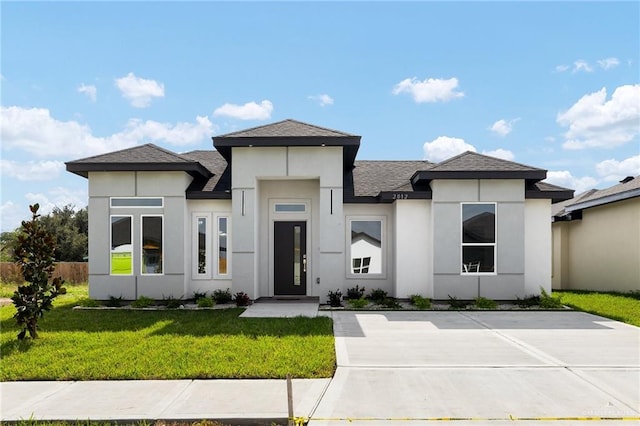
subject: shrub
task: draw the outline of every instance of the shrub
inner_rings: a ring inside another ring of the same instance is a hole
[[[369,298],[371,300],[375,303],[377,304],[381,304],[387,297],[387,292],[379,288],[371,291]]]
[[[22,328],[17,336],[18,340],[23,340],[28,332],[32,339],[38,338],[37,325],[39,318],[43,317],[45,311],[49,311],[53,307],[52,302],[58,295],[67,293],[63,286],[64,281],[59,276],[51,280],[55,267],[54,262],[55,240],[51,233],[47,232],[39,220],[40,216],[37,213],[39,209],[39,204],[30,205],[32,216],[31,221],[23,221],[14,246],[14,263],[20,267],[26,284],[19,286],[11,298],[16,309],[14,316],[18,325]]]
[[[212,297],[216,304],[225,304],[233,302],[235,300],[234,297],[230,291],[228,287],[226,290],[217,289],[212,293]]]
[[[83,307],[99,307],[100,303],[94,299],[90,298],[80,298],[82,299],[78,300],[77,305]]]
[[[342,292],[338,289],[335,291],[329,291],[328,294],[328,299],[327,301],[331,307],[341,307],[342,305]]]
[[[210,297],[203,296],[205,297],[201,297],[196,300],[197,306],[201,308],[209,307],[213,307],[215,305],[215,301]]]
[[[175,309],[179,308],[182,304],[182,300],[174,297],[173,296],[169,296],[165,297],[163,295],[162,304],[163,305],[170,309]]]
[[[495,309],[498,307],[498,303],[495,301],[491,299],[483,297],[477,297],[475,300],[475,307],[479,308],[480,309]]]
[[[237,292],[233,298],[234,301],[237,307],[245,307],[250,305],[251,301],[249,297],[246,293],[242,292]]]
[[[563,307],[560,297],[554,297],[550,295],[541,287],[540,303],[539,304],[541,308],[548,309],[559,309]]]
[[[355,299],[360,299],[364,297],[365,289],[366,291],[365,287],[360,288],[357,284],[355,287],[349,288],[347,289],[346,298],[346,299],[350,300]]]
[[[348,302],[351,308],[357,309],[361,309],[366,307],[367,306],[369,302],[367,299],[363,298],[359,298],[357,299],[349,299]]]
[[[539,305],[540,303],[540,296],[531,295],[527,296],[522,299],[518,297],[516,297],[516,301],[517,305],[521,308],[528,308]]]
[[[396,309],[401,309],[402,307],[398,301],[394,298],[386,297],[388,298],[383,299],[383,300],[380,304],[385,307],[391,309],[398,310]]]
[[[193,294],[193,298],[196,302],[201,298],[205,298],[207,297],[207,293],[206,291],[204,292],[194,291]]]
[[[454,296],[448,295],[449,299],[450,310],[451,309],[464,309],[468,306],[468,302],[459,300]]]
[[[109,300],[105,301],[105,305],[108,307],[120,307],[122,306],[124,302],[124,298],[121,296],[117,297],[109,295]]]
[[[148,297],[142,295],[136,300],[131,303],[132,308],[146,308],[154,305],[155,303],[154,299],[152,299]]]
[[[419,295],[411,295],[410,297],[410,301],[412,305],[414,305],[417,309],[422,310],[426,310],[431,308],[431,300],[427,298],[425,298]]]

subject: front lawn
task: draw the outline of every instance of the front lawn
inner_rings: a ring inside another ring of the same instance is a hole
[[[2,356],[0,367],[0,381],[29,380],[93,380],[138,379],[228,378],[284,378],[288,373],[297,378],[332,377],[336,363],[331,319],[323,317],[315,318],[269,319],[238,318],[243,309],[138,311],[128,310],[72,310],[78,300],[87,296],[86,286],[68,286],[69,294],[58,298],[53,309],[40,320],[40,339],[19,342],[16,338],[18,330],[12,317],[15,311],[13,305],[0,308],[0,349]]]
[[[640,293],[616,293],[604,292],[582,291],[554,291],[554,294],[560,295],[562,303],[575,309],[591,313],[620,321],[640,327]]]

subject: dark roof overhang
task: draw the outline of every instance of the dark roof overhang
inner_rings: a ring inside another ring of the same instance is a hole
[[[222,136],[212,138],[214,146],[218,152],[222,155],[230,165],[232,162],[232,148],[237,147],[308,147],[339,146],[343,147],[343,161],[345,170],[353,167],[360,143],[361,136],[353,136],[291,136],[269,137],[242,137],[232,136],[228,137]]]
[[[159,163],[147,162],[125,163],[115,163],[76,161],[66,163],[66,170],[80,176],[87,178],[89,172],[119,172],[142,171],[182,171],[187,173],[196,178],[200,177],[205,178],[209,178],[214,175],[198,162],[169,163],[163,162]]]
[[[412,185],[427,184],[432,180],[442,179],[523,179],[531,183],[537,182],[546,178],[546,171],[541,169],[534,169],[530,170],[495,170],[491,171],[483,170],[470,170],[448,171],[429,170],[417,171],[411,178]]]

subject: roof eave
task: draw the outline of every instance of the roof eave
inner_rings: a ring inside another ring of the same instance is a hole
[[[211,172],[199,163],[195,162],[181,163],[107,163],[69,162],[66,165],[66,170],[80,176],[87,178],[89,172],[121,172],[144,171],[182,171],[188,173],[193,176],[201,176],[207,178],[214,176]]]
[[[420,182],[428,183],[432,180],[441,179],[461,180],[462,179],[523,179],[533,183],[546,179],[546,170],[538,169],[540,170],[502,171],[465,170],[455,171],[433,171],[429,170],[423,171],[418,171],[411,177],[411,181],[414,185]]]
[[[602,197],[596,199],[579,202],[575,204],[566,206],[565,209],[567,212],[571,212],[584,209],[598,206],[612,203],[640,196],[640,188],[636,188],[629,191],[622,192]]]

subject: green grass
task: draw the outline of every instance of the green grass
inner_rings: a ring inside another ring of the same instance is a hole
[[[56,299],[53,310],[46,313],[39,323],[40,339],[19,342],[16,337],[18,330],[12,317],[16,309],[11,305],[0,308],[0,349],[2,356],[0,371],[0,381],[29,380],[181,379],[186,378],[285,378],[287,373],[300,378],[332,377],[336,363],[331,319],[327,318],[277,318],[269,319],[237,318],[244,309],[143,311],[121,310],[71,310],[78,300],[88,297],[86,286],[68,286],[69,293]]]
[[[640,293],[626,293],[579,291],[553,291],[561,296],[562,303],[578,310],[591,313],[630,324],[640,327]]]

